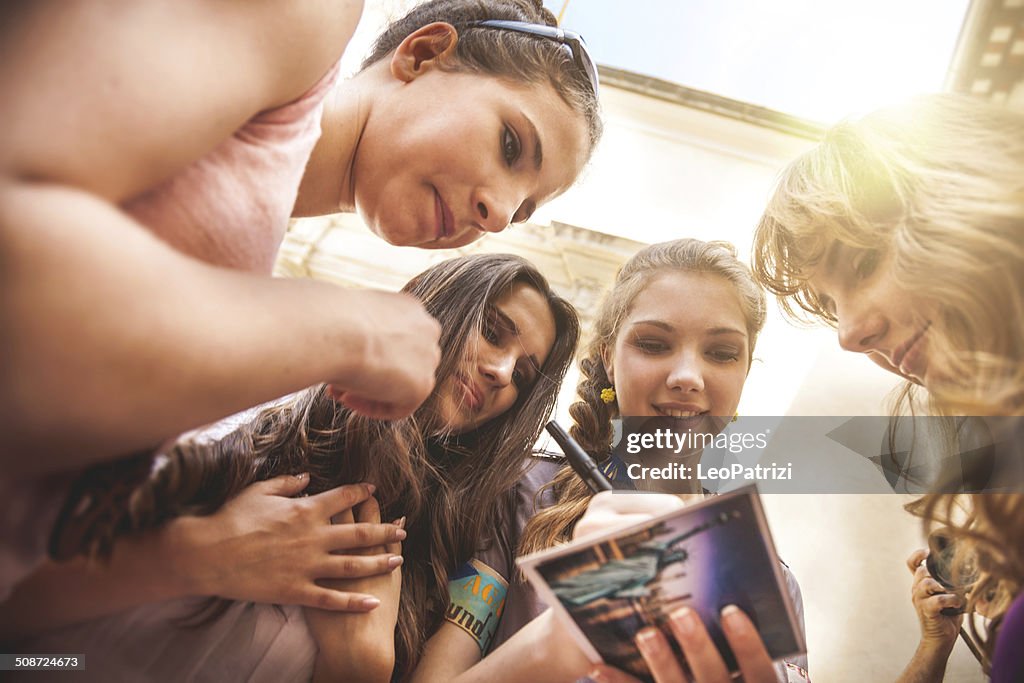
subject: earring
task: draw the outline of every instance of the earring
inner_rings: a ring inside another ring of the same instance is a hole
[[[737,422],[738,418],[738,410],[734,415],[731,421],[732,422],[734,423]]]
[[[600,395],[601,400],[606,404],[612,404],[616,399],[616,394],[615,390],[613,386],[609,386],[601,390]]]

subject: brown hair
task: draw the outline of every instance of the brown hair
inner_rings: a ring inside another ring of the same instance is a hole
[[[441,323],[439,386],[470,349],[467,341],[483,327],[490,305],[517,283],[527,284],[545,296],[555,321],[556,340],[533,386],[520,394],[513,408],[468,434],[445,438],[432,412],[433,395],[411,418],[387,423],[358,416],[332,401],[323,385],[304,391],[286,403],[263,409],[254,420],[217,442],[181,444],[168,453],[166,462],[135,490],[116,516],[96,525],[83,542],[94,550],[109,547],[116,536],[153,529],[174,516],[211,514],[250,483],[288,473],[309,472],[311,480],[306,492],[315,493],[344,483],[373,482],[385,521],[407,515],[401,602],[396,637],[395,679],[403,679],[414,669],[426,638],[440,626],[447,605],[449,573],[473,556],[503,520],[524,460],[555,404],[559,384],[572,359],[578,337],[578,319],[572,306],[552,292],[545,278],[524,258],[501,254],[478,254],[446,260],[412,279],[403,290],[414,294]],[[205,616],[210,619],[227,605],[222,601]]]
[[[603,128],[597,97],[585,74],[581,73],[570,55],[556,42],[549,39],[488,27],[464,27],[471,22],[491,19],[517,21],[556,26],[555,16],[538,0],[433,0],[415,7],[402,18],[395,21],[380,35],[362,65],[364,69],[377,62],[395,50],[406,37],[418,29],[433,22],[444,22],[453,25],[460,34],[455,49],[456,63],[446,65],[451,70],[468,70],[530,84],[549,83],[570,108],[584,117],[587,122],[591,153],[602,135]]]
[[[706,242],[695,239],[683,239],[651,245],[637,252],[620,270],[611,289],[605,296],[594,324],[593,335],[580,362],[581,376],[577,389],[579,400],[569,408],[574,422],[570,429],[571,436],[598,462],[606,460],[610,452],[612,437],[612,420],[618,416],[618,405],[604,403],[600,391],[611,384],[605,371],[603,359],[614,345],[622,323],[628,315],[635,299],[656,277],[667,272],[678,271],[714,274],[725,279],[735,288],[747,327],[751,359],[757,337],[765,322],[766,309],[764,293],[755,283],[748,268],[736,258],[735,248],[730,243],[718,241]],[[519,551],[525,553],[537,551],[570,539],[573,527],[587,507],[592,494],[569,467],[564,467],[550,483],[557,503],[537,514],[525,527]]]

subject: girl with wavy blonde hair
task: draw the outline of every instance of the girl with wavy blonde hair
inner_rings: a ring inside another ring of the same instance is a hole
[[[782,309],[793,317],[821,321],[837,328],[843,348],[866,353],[883,367],[927,389],[936,413],[938,406],[981,414],[1020,414],[1024,402],[1024,238],[1024,115],[951,93],[917,98],[904,107],[882,110],[832,128],[822,143],[789,165],[762,216],[753,241],[753,268],[758,281],[778,296]]]
[[[765,297],[730,243],[682,239],[644,247],[624,264],[601,305],[589,343],[580,359],[581,377],[577,388],[578,400],[570,407],[572,435],[619,485],[627,484],[620,461],[612,454],[613,420],[622,417],[660,416],[700,422],[734,416],[752,360],[754,347],[765,320]],[[594,530],[624,521],[615,503],[625,503],[635,514],[637,505],[648,505],[647,512],[664,511],[680,504],[679,498],[667,495],[595,497],[569,466],[561,467],[536,498],[542,508],[525,524],[518,546],[520,554],[538,551],[571,540],[581,519]],[[557,628],[546,638],[534,637],[547,617],[527,586],[520,586],[519,600],[532,605],[533,622],[517,633],[492,656],[496,661],[513,660],[512,653],[532,636],[540,645],[555,641],[560,663],[573,660],[571,643],[561,644]],[[792,681],[806,681],[806,658],[774,665],[765,657],[757,674]],[[798,584],[788,570],[784,570],[789,589],[799,614],[803,614]],[[614,680],[625,673],[604,669],[601,674]],[[646,658],[651,641],[638,642]],[[610,510],[613,515],[602,522],[593,521]],[[535,467],[552,469],[553,463],[538,462]],[[663,652],[675,659],[665,642]]]
[[[705,242],[694,239],[683,239],[649,246],[631,257],[618,273],[611,289],[605,296],[595,320],[592,336],[580,360],[581,378],[577,387],[578,401],[571,405],[570,414],[574,423],[570,429],[571,436],[599,463],[607,463],[611,455],[614,418],[647,414],[636,412],[624,412],[619,396],[627,389],[624,376],[617,385],[610,377],[608,365],[636,300],[654,281],[665,275],[678,274],[709,277],[724,283],[733,293],[746,339],[741,357],[736,360],[744,379],[751,363],[754,346],[765,320],[764,292],[753,282],[748,269],[736,259],[734,246],[725,242]],[[572,529],[587,508],[592,493],[567,465],[557,475],[550,485],[558,504],[538,513],[526,527],[520,547],[522,552],[531,552],[550,547],[571,538]],[[715,406],[714,416],[732,416],[740,398],[737,391],[726,404]],[[688,299],[685,289],[676,292],[677,300],[685,306],[702,304]],[[615,385],[616,400],[609,402],[602,398],[602,392]]]
[[[754,240],[753,267],[758,280],[778,297],[781,307],[793,317],[822,321],[837,328],[841,347],[866,354],[881,367],[908,380],[892,405],[894,415],[916,411],[923,402],[932,415],[1021,416],[1024,407],[1024,115],[958,94],[921,96],[900,107],[882,110],[832,128],[821,143],[788,166],[760,221]],[[1019,494],[975,494],[959,496],[932,494],[907,508],[925,518],[927,527],[948,526],[953,537],[966,541],[959,556],[981,570],[982,582],[969,594],[968,611],[983,600],[991,622],[982,644],[985,668],[1000,657],[995,644],[1010,601],[1024,582],[1024,505]],[[914,600],[922,625],[922,645],[904,676],[940,680],[961,619],[942,616],[938,610],[960,600],[948,594],[919,566],[924,552],[911,556],[915,580]],[[1011,419],[1009,441],[1019,443],[1021,431]],[[1020,624],[1012,637],[1022,639]]]

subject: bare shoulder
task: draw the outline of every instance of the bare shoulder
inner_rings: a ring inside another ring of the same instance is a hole
[[[259,40],[271,40],[274,46],[262,56],[271,59],[284,58],[285,69],[277,64],[277,81],[283,103],[302,93],[326,71],[325,65],[332,65],[340,59],[357,26],[363,12],[363,0],[267,0],[253,12],[256,25],[272,28],[273,36],[261,35]],[[283,25],[290,27],[289,32],[282,32],[279,27]],[[246,0],[234,0],[243,5],[247,5]],[[262,53],[257,44],[257,51]]]
[[[76,185],[117,202],[142,191],[208,151],[258,112],[291,100],[309,88],[339,59],[361,15],[362,0],[40,0],[16,2],[4,9],[0,48],[0,173],[22,179],[42,179]]]

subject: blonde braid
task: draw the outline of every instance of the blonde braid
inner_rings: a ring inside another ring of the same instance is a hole
[[[617,404],[606,404],[601,399],[601,390],[611,385],[603,361],[614,347],[622,323],[627,317],[636,297],[659,275],[676,271],[712,274],[724,278],[734,288],[743,313],[750,341],[749,352],[752,356],[757,337],[764,324],[766,313],[765,295],[754,281],[749,269],[737,260],[735,247],[727,242],[681,239],[648,246],[630,258],[617,274],[615,283],[604,299],[595,321],[592,338],[580,363],[581,379],[576,391],[580,399],[569,408],[574,422],[570,434],[600,464],[610,456],[612,436],[612,420],[620,416]],[[519,549],[520,553],[535,552],[569,540],[575,525],[586,509],[592,494],[570,467],[564,467],[538,494],[538,499],[550,488],[557,503],[533,516],[523,531]]]

